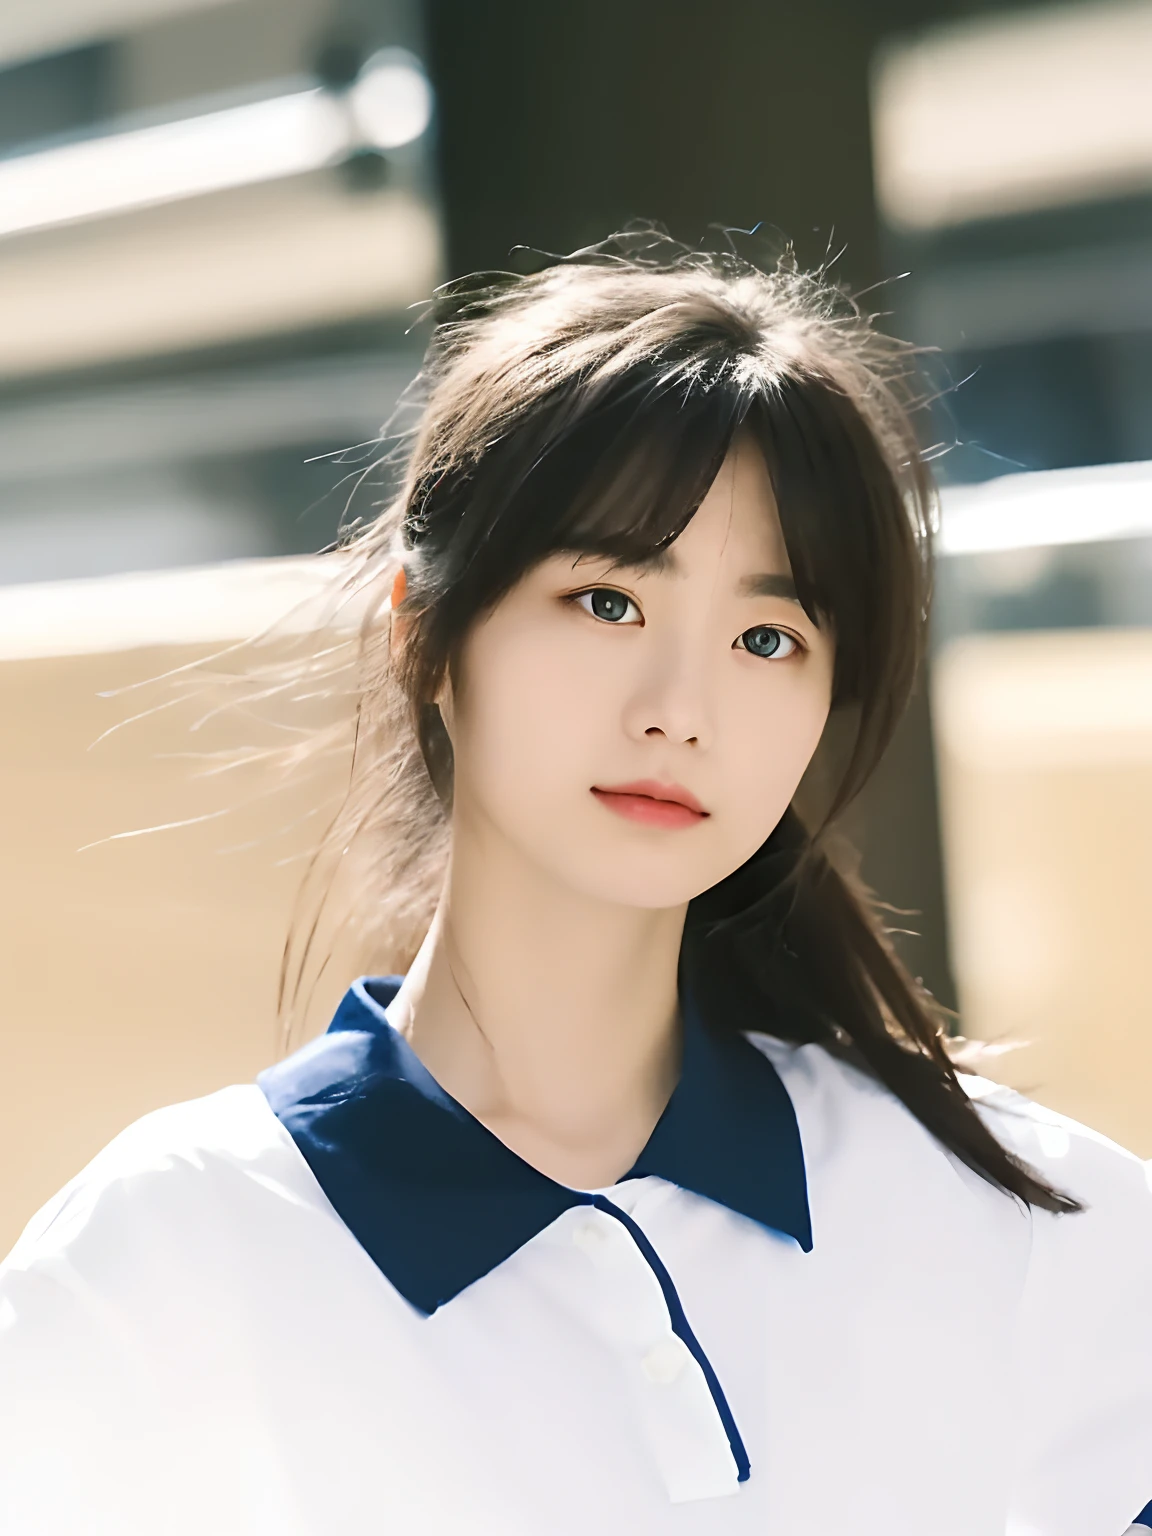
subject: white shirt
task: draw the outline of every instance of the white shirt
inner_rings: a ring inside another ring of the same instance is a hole
[[[610,1191],[569,1191],[528,1167],[437,1086],[384,1016],[395,982],[355,985],[326,1036],[248,1084],[154,1113],[124,1131],[35,1217],[0,1272],[0,1531],[18,1536],[456,1536],[664,1536],[1120,1536],[1152,1493],[1152,1192],[1142,1163],[1099,1136],[992,1085],[975,1083],[982,1114],[1007,1146],[1089,1207],[1080,1216],[1028,1211],[955,1161],[882,1086],[820,1049],[738,1034],[723,1044],[688,1016],[682,1080],[637,1167]]]

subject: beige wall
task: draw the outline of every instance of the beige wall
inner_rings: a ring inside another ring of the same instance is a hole
[[[1148,963],[1152,897],[1152,631],[1099,630],[970,637],[954,644],[937,660],[933,694],[952,943],[965,1034],[985,1040],[1028,1045],[999,1057],[990,1073],[1152,1157],[1152,1011]]]
[[[222,778],[197,779],[195,762],[163,755],[220,746],[226,731],[188,732],[199,712],[196,700],[160,711],[91,746],[107,727],[165,698],[163,687],[102,699],[101,694],[154,678],[215,648],[201,644],[0,660],[0,851],[0,1080],[4,1084],[0,1132],[0,1251],[6,1251],[32,1212],[126,1123],[153,1108],[249,1079],[277,1054],[275,995],[283,942],[312,827],[299,818],[339,793],[343,767],[338,758],[307,782],[285,792],[280,774],[256,768]],[[213,817],[197,825],[85,847],[99,838],[206,814]],[[321,1018],[349,977],[335,975],[317,992],[315,1018]]]

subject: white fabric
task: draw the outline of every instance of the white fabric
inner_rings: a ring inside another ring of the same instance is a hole
[[[809,1172],[814,1252],[654,1177],[615,1186],[611,1197],[640,1225],[674,1279],[690,1323],[719,1376],[752,1460],[751,1481],[736,1487],[726,1439],[699,1367],[672,1335],[659,1286],[624,1227],[604,1212],[574,1209],[428,1320],[403,1301],[343,1226],[256,1086],[242,1085],[149,1115],[125,1131],[35,1217],[0,1272],[0,1532],[40,1536],[577,1536],[1120,1536],[1152,1494],[1152,1194],[1143,1164],[1102,1138],[991,1085],[976,1085],[984,1115],[1013,1149],[1091,1207],[1083,1216],[1031,1214],[955,1163],[883,1089],[818,1049],[755,1039],[776,1064],[796,1108]]]

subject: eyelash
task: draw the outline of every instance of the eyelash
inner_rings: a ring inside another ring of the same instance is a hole
[[[637,620],[627,620],[628,609],[632,609],[639,617],[639,623],[643,626],[643,619],[636,601],[617,589],[600,586],[569,595],[568,601],[581,608],[600,623],[625,625],[632,626]],[[805,651],[803,643],[792,633],[776,625],[755,625],[740,634],[733,643],[733,649],[741,649],[752,655],[759,655],[743,643],[746,635],[750,635],[758,631],[769,631],[780,636],[793,647],[780,660]],[[626,605],[623,617],[615,620],[604,618],[594,612],[591,599],[598,593],[604,593],[621,599]],[[758,659],[770,660],[777,659],[774,653],[767,657],[758,656]]]
[[[619,624],[625,621],[606,619],[595,613],[592,607],[592,599],[598,593],[605,593],[623,600],[627,606],[625,610],[625,620],[629,607],[638,615],[642,626],[643,619],[638,606],[635,601],[617,589],[599,586],[571,595],[570,601],[581,608],[600,623]],[[635,619],[627,622],[635,623]]]

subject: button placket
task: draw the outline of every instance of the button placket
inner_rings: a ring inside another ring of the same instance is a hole
[[[574,1245],[594,1259],[604,1258],[604,1251],[609,1242],[609,1235],[601,1224],[605,1218],[598,1215],[595,1219],[585,1218],[573,1228],[571,1239]]]
[[[585,1296],[594,1311],[597,1330],[620,1356],[637,1416],[672,1503],[735,1494],[739,1488],[730,1443],[704,1372],[687,1345],[672,1328],[668,1305],[659,1278],[627,1227],[615,1217],[594,1207],[572,1212],[568,1242],[592,1263],[599,1281]]]

